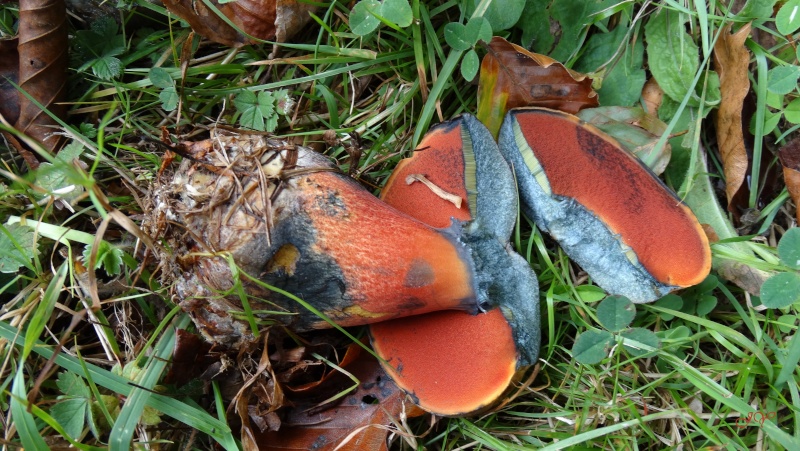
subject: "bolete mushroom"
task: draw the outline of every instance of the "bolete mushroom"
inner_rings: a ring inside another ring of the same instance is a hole
[[[454,416],[468,414],[489,405],[505,391],[518,368],[536,362],[539,346],[539,314],[537,281],[527,262],[509,248],[508,239],[514,224],[517,199],[512,174],[487,129],[472,116],[465,115],[432,128],[425,136],[413,156],[400,162],[382,190],[382,199],[394,207],[435,227],[447,227],[453,220],[470,221],[481,229],[486,224],[496,242],[502,244],[506,256],[494,270],[506,286],[493,292],[495,308],[475,315],[457,311],[443,311],[372,324],[370,334],[374,350],[385,360],[384,366],[397,385],[414,397],[416,403],[426,410],[441,415]]]
[[[600,287],[612,294],[623,295],[638,303],[650,302],[678,288],[694,285],[702,281],[710,271],[711,259],[708,239],[693,213],[651,172],[612,138],[594,127],[569,114],[542,108],[526,108],[509,111],[499,134],[499,145],[502,152],[515,169],[525,213],[533,219],[539,228],[553,236],[568,255],[582,267]]]
[[[495,262],[510,259],[504,247],[484,228],[469,222],[453,222],[449,227],[437,229],[400,212],[376,198],[351,179],[337,170],[325,157],[310,150],[260,135],[242,135],[217,130],[210,140],[182,145],[186,158],[156,203],[167,206],[161,214],[175,226],[171,246],[176,251],[179,273],[176,287],[183,309],[191,314],[200,331],[212,342],[235,348],[255,340],[253,325],[281,322],[297,331],[331,327],[327,320],[296,302],[287,292],[308,303],[339,326],[352,326],[442,310],[462,310],[473,314],[489,307],[490,295],[505,281],[493,267]],[[236,272],[249,274],[253,278],[240,278],[242,286],[236,285]]]

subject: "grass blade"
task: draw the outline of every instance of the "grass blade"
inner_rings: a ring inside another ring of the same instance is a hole
[[[176,399],[152,392],[146,404],[169,416],[214,438],[224,449],[232,451],[238,450],[235,440],[227,423],[223,422],[200,409]],[[133,391],[133,387],[128,380],[90,363],[85,363],[87,369],[95,383],[123,396],[129,396]],[[71,356],[60,354],[55,357],[55,363],[65,369],[79,374],[83,373],[81,363]],[[16,346],[22,346],[23,340],[17,336],[17,329],[4,322],[0,322],[0,336]],[[50,358],[54,353],[53,349],[38,340],[32,350],[45,358]]]

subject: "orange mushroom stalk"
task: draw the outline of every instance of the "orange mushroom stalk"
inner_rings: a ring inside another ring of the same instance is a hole
[[[499,140],[501,150],[516,170],[524,210],[541,229],[551,234],[570,257],[580,265],[600,287],[612,294],[623,295],[638,303],[650,302],[676,289],[697,284],[710,272],[711,258],[708,240],[694,214],[652,172],[605,133],[569,114],[541,108],[526,108],[509,111],[501,130]]]
[[[371,324],[370,334],[375,351],[385,360],[384,367],[398,386],[410,394],[420,407],[436,414],[451,416],[465,415],[490,405],[505,391],[518,368],[536,361],[539,345],[538,284],[527,262],[508,248],[508,239],[515,220],[516,190],[511,173],[485,127],[473,117],[466,115],[432,128],[425,136],[412,157],[400,162],[382,191],[382,199],[402,211],[437,227],[446,227],[454,218],[466,222],[474,217],[475,228],[486,228],[505,252],[505,258],[493,268],[505,285],[505,290],[494,289],[492,302],[499,307],[474,315],[456,311],[445,311]],[[454,195],[464,200],[459,206],[443,193]],[[423,176],[430,184],[419,183],[419,176]]]
[[[182,146],[187,156],[160,203],[172,206],[163,215],[181,226],[175,244],[181,273],[175,286],[182,305],[210,341],[235,348],[255,340],[254,325],[280,322],[297,331],[331,327],[328,319],[341,326],[354,326],[441,310],[461,310],[473,314],[487,307],[497,284],[509,282],[495,276],[494,263],[509,259],[506,250],[486,229],[471,222],[455,221],[446,228],[434,228],[394,209],[370,194],[353,180],[337,171],[326,158],[309,150],[257,135],[239,135],[216,132],[212,139]],[[284,293],[292,294],[315,308],[308,310]],[[235,285],[237,270],[256,279],[241,278],[241,287]]]

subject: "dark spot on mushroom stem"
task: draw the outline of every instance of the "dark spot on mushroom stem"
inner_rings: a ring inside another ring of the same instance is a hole
[[[333,191],[329,191],[324,195],[315,197],[315,207],[327,215],[332,217],[339,216],[343,218],[347,217],[348,213],[347,208],[341,197],[340,193]]]
[[[430,264],[423,260],[419,259],[413,260],[404,280],[404,286],[414,288],[420,288],[432,284],[435,280],[435,273]]]
[[[409,297],[397,306],[397,310],[400,312],[414,310],[424,307],[426,303],[416,298]]]

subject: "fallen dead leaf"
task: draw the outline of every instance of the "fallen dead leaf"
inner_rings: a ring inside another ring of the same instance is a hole
[[[387,436],[390,430],[397,430],[395,425],[401,418],[421,415],[422,411],[412,404],[385,373],[376,359],[359,346],[353,345],[348,349],[349,363],[342,368],[360,381],[357,389],[344,397],[337,404],[320,407],[298,404],[287,414],[279,431],[254,432],[255,440],[260,450],[313,450],[321,451],[338,449],[351,451],[360,450],[368,451],[387,450]]]
[[[560,63],[546,56],[530,52],[499,37],[494,37],[488,46],[488,52],[482,61],[479,80],[477,117],[483,122],[496,137],[503,119],[507,111],[514,108],[528,106],[537,106],[550,108],[574,114],[584,108],[595,107],[599,105],[597,94],[592,89],[592,80],[586,75],[567,69]]]
[[[9,82],[18,83],[18,68],[19,58],[17,50],[17,38],[0,39],[0,113],[8,122],[12,124],[16,122],[19,112],[18,93],[17,89]]]
[[[209,3],[226,17],[221,17],[204,2],[189,0],[165,0],[164,4],[169,11],[186,20],[197,33],[219,43],[232,47],[236,47],[257,42],[248,36],[263,40],[274,40],[278,42],[284,42],[294,34],[302,29],[311,17],[308,13],[316,8],[313,3],[294,0],[240,0],[236,2],[223,2],[213,0]],[[229,25],[227,21],[233,23],[236,28]],[[249,35],[245,36],[239,30]]]
[[[778,153],[782,165],[785,182],[787,189],[795,205],[795,213],[798,223],[800,223],[800,138],[795,138],[780,149]]]
[[[67,47],[68,38],[66,6],[63,0],[21,0],[19,7],[19,37],[18,50],[21,64],[19,66],[19,87],[58,118],[65,118],[66,106],[63,102],[66,97],[66,73],[68,61]],[[60,136],[56,134],[58,123],[25,95],[19,93],[19,116],[15,125],[16,129],[43,144],[45,148],[51,152],[57,151],[62,140]]]
[[[726,195],[728,202],[728,210],[738,216],[738,210],[733,198],[741,190],[747,193],[748,188],[744,182],[748,169],[748,159],[743,134],[742,111],[744,100],[750,88],[748,73],[750,54],[744,44],[750,33],[750,25],[747,24],[734,33],[730,33],[731,26],[724,27],[714,49],[714,64],[720,78],[721,102],[716,117],[716,125],[718,144],[722,159],[726,183]]]
[[[642,90],[642,102],[648,114],[655,116],[657,115],[658,110],[662,103],[664,94],[658,83],[654,77],[651,77],[645,84]]]

